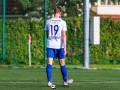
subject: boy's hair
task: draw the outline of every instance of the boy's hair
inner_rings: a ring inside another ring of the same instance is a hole
[[[60,6],[56,6],[54,9],[54,14],[62,12],[62,8]]]

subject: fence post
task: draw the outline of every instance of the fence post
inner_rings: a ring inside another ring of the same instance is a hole
[[[46,32],[44,29],[44,62],[45,64],[46,58]],[[46,19],[46,4],[47,6],[46,0],[44,0],[44,27],[45,30]]]
[[[84,11],[83,18],[83,32],[84,36],[83,34],[84,39],[84,43],[83,52],[84,56],[83,54],[84,58],[83,56],[84,61],[84,65],[83,65],[85,68],[89,68],[89,0],[84,0],[83,4],[84,2],[84,4],[83,8],[84,6],[83,11]]]
[[[83,67],[76,67],[79,69],[85,69],[96,70],[96,68],[90,68],[89,65],[89,2],[90,4],[89,0],[83,0],[83,43],[84,41],[83,46],[83,58],[84,64],[83,62]]]
[[[2,58],[1,63],[4,58],[5,56],[5,33],[4,35],[5,31],[5,19],[6,7],[6,0],[2,0]]]

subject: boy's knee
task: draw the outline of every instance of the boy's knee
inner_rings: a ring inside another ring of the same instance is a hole
[[[48,64],[52,65],[53,61],[53,59],[52,58],[48,58],[47,63]]]
[[[65,64],[65,60],[60,60],[60,66],[64,66]]]

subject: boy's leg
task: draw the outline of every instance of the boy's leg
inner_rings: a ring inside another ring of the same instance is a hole
[[[66,68],[64,59],[60,59],[60,67],[63,78],[64,82],[68,81],[67,80],[67,69]]]
[[[46,67],[46,71],[47,77],[48,82],[52,82],[52,65],[53,59],[52,58],[48,58],[48,62]]]
[[[47,61],[46,72],[48,82],[52,82],[52,66],[54,55],[53,49],[47,48],[47,59],[48,57]]]
[[[65,65],[65,61],[61,59],[60,58],[60,63],[61,67],[60,65],[62,75],[63,77],[65,87],[66,86],[67,86],[72,83],[73,83],[73,79],[69,79],[69,81],[67,75],[67,70]]]
[[[62,48],[58,50],[57,56],[59,60],[60,65],[61,73],[63,77],[63,80],[66,81],[67,81],[67,70],[65,64],[65,60],[64,59],[65,57],[64,52],[64,48]]]
[[[46,67],[46,71],[48,83],[48,86],[53,87],[54,86],[55,88],[55,86],[52,82],[52,66],[53,58],[48,58],[48,63]]]
[[[64,57],[65,57],[64,54],[64,49],[61,49],[59,53],[59,58],[58,56],[59,59],[61,72],[63,77],[65,87],[66,86],[70,84],[73,83],[73,79],[68,80],[67,73],[67,69],[66,69]]]
[[[63,78],[64,81],[67,81],[67,70],[65,64],[65,60],[64,59],[65,57],[64,52],[64,48],[62,48],[58,50],[57,56],[59,60],[60,64],[60,67]]]

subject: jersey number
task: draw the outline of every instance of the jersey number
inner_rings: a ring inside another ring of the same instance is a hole
[[[50,25],[51,27],[51,35],[56,35],[59,29],[59,26],[57,25]]]

